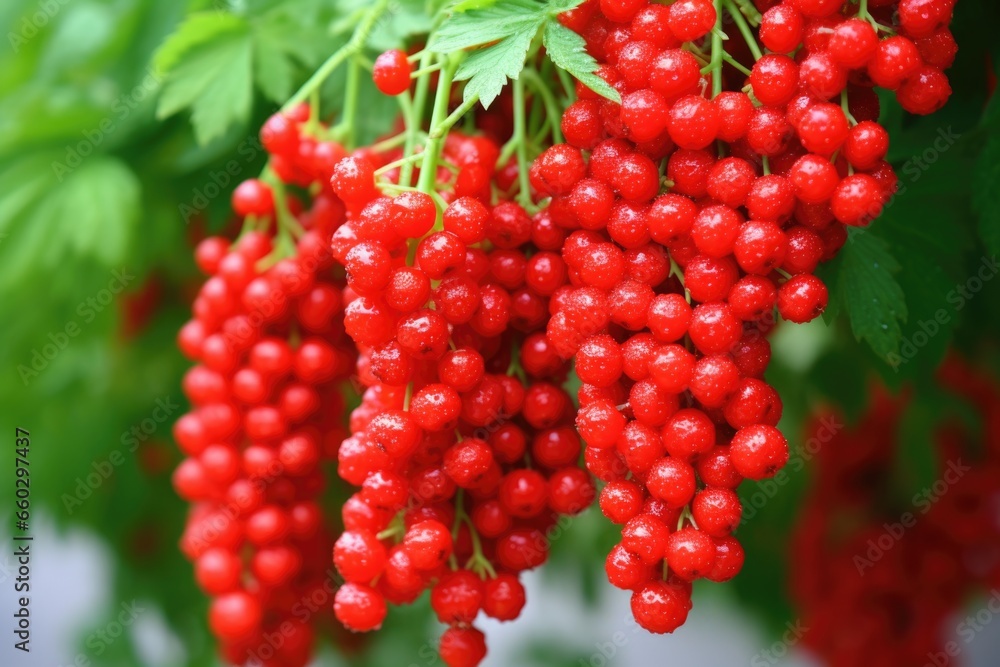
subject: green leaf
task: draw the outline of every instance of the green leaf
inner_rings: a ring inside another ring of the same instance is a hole
[[[978,216],[978,231],[988,251],[995,255],[1000,255],[1000,189],[996,188],[1000,180],[1000,135],[994,132],[990,134],[979,158],[973,179],[972,202]]]
[[[852,332],[858,340],[866,340],[877,355],[887,361],[891,361],[898,357],[899,346],[902,335],[901,322],[905,322],[908,316],[904,293],[895,277],[901,268],[883,240],[867,230],[851,229],[848,241],[843,248],[836,291],[850,319]]]
[[[73,176],[66,180],[62,195],[64,201],[61,219],[73,221],[69,238],[75,253],[82,256],[95,257],[107,266],[112,266],[125,260],[129,241],[140,212],[140,185],[134,173],[123,163],[112,157],[99,157],[86,164]]]
[[[282,49],[279,43],[263,37],[253,41],[253,52],[254,74],[256,82],[263,94],[276,103],[280,104],[289,98],[292,92],[293,64],[287,54]]]
[[[6,184],[4,197],[0,198],[0,234],[4,234],[0,249],[0,284],[13,284],[32,269],[53,269],[73,258],[93,258],[111,268],[125,259],[139,216],[140,186],[135,174],[118,159],[101,155],[92,156],[74,169],[41,155],[34,155],[13,164],[0,178]]]
[[[619,102],[618,93],[595,74],[597,62],[586,53],[584,39],[554,20],[558,14],[579,4],[578,0],[561,0],[544,4],[533,0],[508,0],[502,3],[492,4],[460,2],[441,27],[432,36],[428,47],[443,54],[482,46],[471,53],[460,66],[455,79],[469,81],[465,90],[465,100],[476,94],[487,108],[509,80],[518,78],[534,38],[541,30],[548,55],[556,65],[566,70],[597,92]]]
[[[477,94],[484,108],[488,108],[510,78],[517,79],[524,66],[527,53],[537,29],[533,27],[512,35],[489,47],[473,52],[462,62],[455,76],[455,80],[468,80],[464,92],[464,98],[468,100]]]
[[[585,41],[582,36],[555,21],[550,21],[545,27],[543,39],[547,54],[555,64],[565,70],[595,92],[609,99],[621,103],[620,94],[603,79],[595,73],[599,64],[585,49]]]
[[[252,44],[249,33],[244,24],[244,29],[219,35],[209,43],[201,45],[186,53],[170,72],[162,93],[157,116],[164,118],[190,106],[196,137],[199,143],[204,144],[221,135],[234,123],[245,123],[249,120],[252,102]]]
[[[246,22],[240,17],[225,12],[214,11],[191,14],[155,53],[153,64],[156,69],[166,72],[172,69],[192,50],[230,32],[243,33],[246,29]]]
[[[431,37],[429,48],[439,53],[448,53],[500,41],[506,38],[528,32],[533,36],[549,18],[548,10],[544,4],[531,0],[506,0],[505,2],[488,7],[452,14]]]
[[[554,15],[562,13],[573,9],[582,4],[583,4],[584,0],[549,0],[548,4],[550,13]]]

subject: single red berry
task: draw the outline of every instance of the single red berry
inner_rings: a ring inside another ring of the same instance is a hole
[[[409,88],[412,70],[406,53],[396,48],[382,53],[377,57],[372,70],[372,77],[377,88],[384,94],[392,96],[398,95],[404,92]]]

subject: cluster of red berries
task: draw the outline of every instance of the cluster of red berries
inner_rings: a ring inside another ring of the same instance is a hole
[[[740,7],[732,1],[682,0],[666,5],[639,0],[588,0],[559,19],[582,35],[602,77],[622,96],[620,105],[578,85],[578,100],[568,107],[560,123],[567,142],[545,150],[530,168],[533,196],[547,204],[553,223],[569,232],[561,252],[567,284],[552,293],[547,337],[561,358],[572,357],[581,383],[577,426],[587,445],[586,464],[606,484],[599,497],[602,511],[622,528],[622,541],[610,553],[605,565],[611,584],[632,591],[632,610],[639,624],[653,632],[670,632],[684,622],[690,608],[690,582],[696,578],[725,581],[741,570],[744,552],[731,532],[740,524],[742,507],[734,490],[744,478],[759,480],[774,475],[788,460],[787,442],[776,427],[782,412],[781,398],[762,378],[771,353],[765,336],[780,318],[802,324],[815,318],[827,307],[827,288],[813,271],[845,244],[847,226],[868,225],[894,193],[897,179],[885,159],[889,135],[876,122],[879,113],[875,85],[893,89],[906,110],[929,114],[944,103],[951,91],[941,70],[951,64],[955,47],[947,28],[954,1],[870,2],[872,13],[858,16],[858,5],[840,0],[762,1],[759,38],[770,52],[762,53]],[[745,38],[720,39],[724,9]],[[877,22],[898,20],[893,30]]]
[[[343,328],[343,278],[329,250],[330,233],[343,216],[343,209],[332,195],[318,195],[308,211],[291,198],[278,200],[273,187],[257,179],[243,182],[233,194],[233,210],[247,218],[247,230],[234,242],[211,236],[197,245],[194,260],[207,277],[193,303],[193,317],[181,330],[177,340],[182,353],[196,364],[184,377],[183,389],[193,408],[174,423],[174,438],[186,457],[174,472],[173,481],[179,496],[193,504],[181,543],[182,552],[193,561],[197,584],[212,598],[208,621],[228,661],[290,667],[308,664],[312,649],[315,623],[301,615],[302,602],[325,585],[333,540],[317,499],[327,485],[321,463],[336,456],[346,411],[341,383],[351,375],[356,356]],[[288,151],[278,152],[272,130],[278,125],[295,130],[306,118],[300,108],[298,120],[280,117],[267,123],[262,137],[277,166]],[[305,173],[319,151],[344,152],[339,146],[314,142],[308,158],[288,158],[286,176]],[[293,216],[303,232],[293,245],[267,231],[281,215]]]
[[[949,665],[953,663],[952,632],[968,601],[1000,587],[1000,526],[996,521],[1000,492],[1000,384],[953,356],[945,363],[938,377],[942,387],[955,401],[964,401],[983,421],[979,430],[956,416],[934,431],[939,477],[911,498],[893,498],[890,481],[903,412],[913,397],[889,397],[880,391],[858,424],[831,437],[814,436],[824,443],[812,471],[814,482],[793,532],[789,562],[791,593],[807,631],[802,642],[832,667],[846,667],[863,663],[893,665]],[[973,611],[968,628],[982,622]]]
[[[760,29],[755,34],[743,12],[754,13],[745,0],[678,0],[669,5],[640,0],[588,0],[559,18],[582,36],[601,76],[622,95],[620,105],[580,85],[560,124],[566,143],[549,147],[527,168],[524,145],[508,152],[497,145],[512,134],[511,97],[471,118],[479,134],[412,127],[380,144],[348,152],[301,106],[269,118],[260,135],[270,160],[266,179],[241,183],[231,201],[247,230],[233,246],[213,237],[197,248],[197,261],[209,276],[180,335],[181,350],[199,364],[184,383],[195,409],[179,421],[175,436],[188,458],[174,475],[179,494],[197,505],[183,542],[204,588],[214,596],[211,625],[235,663],[288,612],[290,601],[322,571],[318,553],[330,546],[314,499],[324,485],[320,462],[337,457],[340,477],[360,488],[342,507],[344,531],[331,550],[342,583],[332,604],[336,619],[354,632],[380,628],[389,604],[409,604],[428,588],[437,618],[448,625],[439,649],[448,667],[476,667],[486,654],[485,638],[472,624],[479,614],[512,621],[525,603],[518,574],[547,560],[549,531],[561,517],[585,510],[596,493],[590,473],[605,482],[599,505],[623,532],[605,564],[610,581],[632,592],[632,610],[642,628],[671,633],[688,617],[693,579],[725,581],[742,569],[743,549],[731,533],[740,522],[739,482],[773,476],[788,460],[787,442],[777,429],[782,400],[762,378],[771,357],[768,335],[777,318],[807,323],[825,310],[828,290],[813,272],[845,244],[847,226],[868,225],[896,190],[873,86],[893,89],[906,110],[929,114],[951,93],[943,73],[956,53],[948,28],[954,1],[758,0]],[[382,93],[399,96],[411,88],[414,56],[392,49],[374,61],[373,80]],[[299,639],[271,662],[286,667],[303,663],[310,628],[300,622]],[[344,431],[343,380],[352,374],[363,396]],[[579,380],[578,407],[564,389],[572,359]],[[723,10],[737,25],[723,41]],[[437,65],[418,75],[439,84]],[[307,208],[290,191],[310,194]]]
[[[546,535],[560,516],[577,514],[591,504],[596,493],[590,476],[579,466],[581,442],[574,428],[572,398],[560,387],[569,366],[550,349],[544,334],[551,293],[565,281],[565,268],[557,252],[565,236],[543,212],[532,217],[514,201],[491,202],[491,189],[511,186],[496,169],[500,148],[489,139],[452,133],[445,141],[434,196],[407,188],[390,197],[376,189],[376,171],[390,165],[398,155],[354,155],[336,165],[332,186],[349,211],[348,219],[333,235],[333,255],[346,267],[345,328],[359,349],[358,378],[365,389],[361,404],[350,416],[350,433],[339,449],[339,476],[361,489],[343,505],[344,531],[333,549],[334,564],[345,582],[336,595],[335,615],[349,630],[366,631],[380,628],[389,604],[410,604],[427,588],[436,618],[450,626],[440,640],[440,656],[449,667],[474,667],[486,654],[485,636],[472,625],[480,611],[503,622],[518,618],[526,598],[517,574],[545,563],[549,547]],[[399,170],[388,167],[379,181],[390,190],[399,180]]]

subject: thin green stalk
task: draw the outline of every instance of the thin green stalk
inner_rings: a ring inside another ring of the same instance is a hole
[[[314,136],[319,132],[320,126],[321,111],[320,106],[320,92],[318,88],[310,94],[310,115],[307,124],[307,130],[310,135]]]
[[[451,128],[460,120],[465,116],[465,114],[478,104],[479,100],[479,95],[474,95],[466,100],[458,107],[446,118],[440,123],[432,127],[429,136],[431,138],[439,138],[444,137]]]
[[[750,0],[735,0],[738,7],[741,12],[747,19],[750,24],[755,27],[759,25],[762,17],[761,14]]]
[[[556,98],[537,72],[526,67],[521,74],[532,86],[532,88],[541,98],[548,116],[551,119],[557,119],[563,117]],[[559,125],[553,122],[552,126],[553,144],[559,144],[563,143],[563,139]]]
[[[404,118],[406,130],[406,140],[404,146],[404,155],[411,155],[415,152],[418,133],[422,130],[423,122],[423,116],[427,99],[431,77],[427,76],[418,77],[412,102],[409,106],[409,115],[405,115],[407,110],[404,106]],[[413,164],[407,164],[400,170],[400,185],[409,186],[412,182]],[[428,66],[433,57],[433,52],[425,50],[421,56],[420,63],[421,68]],[[403,95],[408,96],[409,92]]]
[[[450,56],[440,74],[431,119],[431,130],[427,144],[424,151],[424,156],[417,188],[428,194],[434,190],[438,161],[442,147],[445,133],[434,134],[435,130],[447,117],[449,100],[451,96],[452,82],[459,60]]]
[[[530,197],[529,166],[527,156],[524,88],[524,81],[521,77],[513,81],[514,131],[512,139],[516,142],[515,146],[518,162],[518,172],[519,186],[518,201],[526,210],[533,206]]]
[[[379,19],[386,10],[389,4],[389,0],[376,0],[360,22],[348,42],[328,58],[323,64],[283,106],[282,111],[286,112],[304,101],[329,78],[332,73],[348,58],[355,54],[360,52]]]
[[[407,133],[401,133],[374,144],[371,146],[371,150],[375,152],[380,152],[394,148],[405,143],[407,137]]]
[[[848,91],[846,87],[841,93],[841,105],[843,113],[848,120],[851,126],[857,125],[858,122],[849,110],[849,105]]]
[[[739,8],[733,0],[724,0],[726,8],[736,24],[755,59],[759,60],[763,55],[750,27]]]
[[[421,68],[411,72],[411,78],[417,78],[425,74],[430,73],[441,70],[442,64],[438,63],[436,64]]]
[[[711,47],[711,60],[709,66],[712,76],[713,98],[717,96],[722,92],[723,84],[722,70],[725,51],[723,43],[724,34],[722,31],[722,4],[723,0],[715,0],[715,5],[717,17],[715,26],[712,32]]]
[[[395,168],[421,160],[423,155],[415,154],[393,161],[378,168],[374,172],[376,176],[380,175]]]
[[[346,129],[346,142],[345,146],[349,151],[355,149],[355,131],[359,99],[361,66],[356,56],[351,58],[348,67],[344,105],[342,119],[339,125]]]
[[[727,52],[723,51],[723,60],[731,65],[746,76],[751,76],[751,70],[747,68],[734,58]]]
[[[571,104],[576,101],[576,88],[574,82],[566,71],[557,67],[556,72],[566,96],[567,103]]]

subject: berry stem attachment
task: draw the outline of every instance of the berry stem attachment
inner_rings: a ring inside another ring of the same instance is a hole
[[[857,17],[866,21],[878,32],[883,32],[890,35],[895,35],[896,31],[892,28],[884,25],[880,23],[872,16],[868,10],[868,0],[860,0]]]
[[[698,529],[697,523],[695,521],[689,505],[684,507],[678,520],[677,527],[678,531],[682,529],[687,521],[688,523],[696,529]]]
[[[407,384],[404,396],[403,410],[407,412],[410,410],[410,406],[414,390],[414,384],[411,382]]]
[[[852,127],[858,124],[858,122],[849,109],[849,98],[847,88],[841,91],[841,107],[844,114]]]
[[[348,42],[328,58],[323,64],[283,106],[281,111],[286,113],[308,98],[314,90],[318,90],[334,71],[347,59],[360,52],[379,19],[389,6],[389,0],[376,0],[360,21]]]

